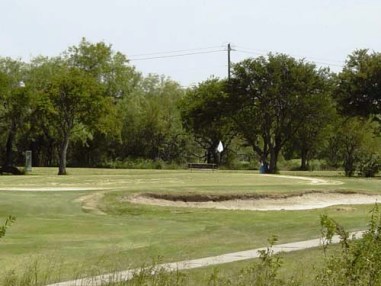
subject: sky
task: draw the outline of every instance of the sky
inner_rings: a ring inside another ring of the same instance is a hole
[[[357,49],[366,48],[377,52],[381,52],[381,0],[176,0],[0,0],[0,56],[18,58],[27,61],[36,56],[57,56],[71,46],[78,45],[83,37],[93,43],[101,41],[111,45],[114,51],[122,52],[130,59],[130,63],[145,75],[152,73],[162,74],[176,80],[183,86],[192,86],[213,76],[221,78],[227,77],[227,44],[232,43],[231,62],[235,63],[249,57],[255,57],[269,53],[285,53],[296,58],[314,62],[319,66],[328,66],[334,71],[340,71],[348,55]]]

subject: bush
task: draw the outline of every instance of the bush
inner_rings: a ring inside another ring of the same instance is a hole
[[[359,173],[361,175],[365,177],[373,177],[379,172],[380,162],[380,158],[378,155],[374,154],[367,154],[369,155],[364,155],[358,165]]]
[[[109,168],[116,169],[178,169],[182,168],[182,166],[176,163],[168,163],[162,160],[154,160],[139,158],[135,159],[117,160],[115,160],[106,162],[100,166],[99,167]]]
[[[318,285],[352,286],[371,285],[381,285],[381,256],[381,217],[378,205],[375,205],[371,217],[369,228],[364,234],[362,239],[350,239],[348,232],[334,220],[326,216],[322,216],[321,221],[324,236],[329,242],[335,234],[340,236],[340,251],[327,258],[325,265],[317,277]]]
[[[15,222],[16,218],[13,216],[8,216],[8,217],[5,222],[0,228],[0,238],[4,237],[9,226],[13,224]]]
[[[248,285],[265,286],[274,286],[295,285],[293,286],[301,285],[299,281],[293,277],[287,281],[279,277],[279,271],[283,264],[283,258],[278,254],[274,254],[272,247],[277,241],[277,237],[274,236],[268,240],[269,246],[264,250],[259,251],[260,256],[258,261],[256,261],[247,267],[243,268],[237,276],[231,277],[220,277],[219,273],[216,269],[209,278],[208,285],[213,286],[244,286]]]

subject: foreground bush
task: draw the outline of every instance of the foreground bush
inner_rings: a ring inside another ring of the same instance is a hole
[[[373,285],[381,285],[381,221],[380,211],[377,204],[371,212],[371,219],[369,224],[369,228],[364,234],[362,239],[351,239],[348,232],[334,220],[325,216],[322,217],[323,234],[329,242],[335,234],[340,236],[340,251],[337,253],[326,258],[326,261],[323,268],[317,277],[317,280],[320,285],[350,286]]]

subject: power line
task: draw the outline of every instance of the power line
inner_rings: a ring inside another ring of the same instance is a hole
[[[232,50],[241,53],[259,56],[268,54],[270,51],[254,49],[247,48],[239,46],[235,46],[235,49],[230,48],[230,52],[228,46],[227,50],[221,46],[211,46],[209,47],[205,47],[189,49],[185,49],[169,51],[148,53],[136,54],[132,55],[130,61],[139,61],[150,60],[179,57],[196,55],[201,54],[207,54],[225,51],[228,51],[229,54]],[[309,57],[301,57],[303,58],[316,63],[319,64],[338,67],[343,67],[344,65],[343,61],[332,60],[324,59],[320,59]],[[299,57],[301,56],[294,55],[293,56]]]
[[[134,58],[128,60],[133,61],[137,61],[150,60],[157,59],[170,58],[188,56],[202,54],[207,54],[219,52],[225,51],[225,49],[218,49],[220,50],[205,51],[186,53],[171,55],[167,55],[150,57]]]
[[[266,54],[267,53],[263,53],[248,51],[240,49],[235,49],[235,51],[242,53],[254,55],[258,55],[257,56]]]
[[[137,54],[129,55],[132,57],[151,56],[156,55],[161,55],[175,53],[179,53],[197,51],[204,50],[221,48],[223,46],[219,45],[221,46],[215,46],[198,48],[186,49],[169,51],[159,52],[147,53]]]

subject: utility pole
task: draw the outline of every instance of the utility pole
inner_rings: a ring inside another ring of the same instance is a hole
[[[230,53],[232,49],[231,50],[231,46],[229,42],[227,47],[228,55],[228,81],[230,81],[231,73],[231,66]]]

